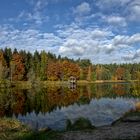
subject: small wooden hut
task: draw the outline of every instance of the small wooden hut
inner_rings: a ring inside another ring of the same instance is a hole
[[[76,77],[72,76],[70,76],[69,81],[70,84],[76,84],[77,80]]]

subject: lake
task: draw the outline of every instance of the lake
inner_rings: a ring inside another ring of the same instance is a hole
[[[33,89],[27,90],[10,88],[8,89],[0,89],[0,117],[8,117],[15,118],[26,124],[32,128],[36,130],[45,128],[49,128],[55,130],[64,130],[69,127],[69,125],[73,126],[77,123],[79,119],[87,122],[91,125],[97,127],[107,125],[111,125],[115,121],[122,117],[125,113],[130,111],[135,110],[135,104],[140,102],[140,96],[134,92],[133,86],[128,83],[107,83],[105,84],[92,84],[76,86],[49,86],[45,88],[46,89],[37,87]]]

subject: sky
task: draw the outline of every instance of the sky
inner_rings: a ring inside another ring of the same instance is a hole
[[[43,50],[51,52],[57,55],[67,56],[67,57],[75,59],[81,58],[82,59],[90,59],[94,64],[101,63],[105,64],[112,63],[129,63],[140,62],[140,0],[0,0],[0,48],[9,47],[13,49],[16,48],[19,50],[23,49],[27,51],[33,52],[36,50],[41,51]]]

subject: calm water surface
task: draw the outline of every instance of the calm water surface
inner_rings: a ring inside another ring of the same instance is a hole
[[[44,89],[40,88],[28,90],[12,89],[0,89],[0,117],[7,117],[16,118],[22,122],[28,125],[33,129],[40,129],[48,127],[55,130],[65,130],[68,124],[68,120],[73,125],[79,118],[83,118],[91,123],[91,125],[96,126],[110,125],[110,124],[124,115],[125,113],[135,109],[135,104],[140,101],[140,97],[134,92],[133,88],[130,84],[124,83],[120,83],[118,84],[96,84],[86,85],[74,87],[62,87],[64,86],[58,87],[50,86]]]

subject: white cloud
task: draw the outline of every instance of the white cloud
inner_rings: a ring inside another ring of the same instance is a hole
[[[108,13],[108,18],[106,15],[105,18],[107,17],[108,24],[109,23],[123,23],[124,27],[126,24],[126,22],[130,22],[130,21],[134,22],[132,21],[139,22],[140,20],[140,0],[96,0],[96,5],[97,5],[103,14],[106,11],[110,11],[111,13],[111,14],[110,18]],[[116,19],[111,15],[113,14],[117,14],[119,16],[117,17],[116,15]]]
[[[127,9],[128,15],[128,19],[132,21],[140,21],[140,17],[139,19],[140,15],[140,1],[138,0],[134,0],[128,5]]]
[[[59,52],[59,53],[67,55],[71,55],[75,56],[73,55],[80,56],[84,54],[82,53],[84,53],[86,48],[85,44],[82,44],[84,43],[77,41],[79,40],[73,39],[69,39],[65,42],[64,42],[63,46],[60,47]]]
[[[28,51],[34,52],[36,50],[57,51],[54,49],[58,49],[58,47],[61,43],[62,42],[61,38],[60,38],[56,36],[52,33],[43,33],[38,30],[34,30],[30,29],[26,30],[8,29],[3,29],[1,26],[0,31],[0,36],[1,34],[2,38],[0,38],[0,48],[9,47],[11,47],[13,49],[15,48],[20,49],[24,49]]]
[[[33,21],[38,25],[40,25],[44,22],[49,20],[49,17],[43,14],[43,12],[42,12],[47,5],[49,3],[45,0],[36,0],[38,1],[34,1],[33,4],[33,11],[29,13],[26,13],[22,16],[26,16],[27,20],[32,21]]]
[[[117,21],[119,25],[125,26],[131,22],[138,22],[139,24],[140,20],[140,0],[98,0],[97,2],[96,0],[96,5],[100,8],[101,12],[101,13],[105,13],[106,11],[111,13],[110,15],[108,12],[108,14],[104,16],[108,22],[109,23],[116,23],[117,25]],[[119,15],[114,17],[112,15]]]
[[[105,16],[103,19],[107,22],[112,25],[119,26],[126,26],[127,25],[126,21],[124,17],[116,16]]]
[[[89,3],[85,2],[82,3],[75,8],[74,11],[75,14],[82,15],[88,14],[91,10]]]
[[[95,63],[99,62],[106,63],[116,62],[118,63],[128,61],[138,61],[140,58],[140,51],[138,50],[137,50],[139,43],[140,45],[140,33],[134,34],[130,36],[122,35],[116,35],[106,28],[104,29],[92,27],[85,28],[83,29],[76,25],[77,24],[73,24],[69,26],[61,26],[61,28],[59,28],[55,34],[46,32],[42,33],[41,31],[33,29],[23,30],[14,29],[13,27],[7,27],[9,26],[1,27],[0,25],[0,48],[8,47],[20,49],[24,49],[33,52],[36,50],[40,50],[38,51],[44,50],[48,51],[65,56],[73,58],[86,58],[90,59]],[[131,49],[131,56],[129,52]],[[137,49],[135,48],[136,44],[137,45]],[[128,57],[129,55],[129,59],[127,59]]]
[[[115,36],[115,38],[113,40],[113,44],[116,45],[132,45],[136,43],[140,43],[140,33],[136,33],[138,34],[135,34],[131,36],[119,35]]]
[[[77,28],[68,27],[63,30],[59,30],[59,36],[63,36],[61,37],[65,38],[63,43],[59,50],[59,53],[64,56],[66,55],[72,57],[72,56],[77,57],[81,56],[82,57],[88,56],[88,57],[98,53],[101,49],[102,48],[102,44],[106,42],[107,38],[111,38],[109,37],[113,36],[112,32],[109,31],[104,29],[105,30],[102,30],[98,28],[95,29],[91,28],[82,29],[77,27]]]
[[[25,15],[27,19],[28,20],[35,23],[35,24],[40,25],[45,22],[49,20],[49,17],[47,16],[42,15],[42,13],[40,12],[37,12],[33,13],[26,13],[26,15]]]
[[[62,34],[63,38],[65,38],[64,42],[61,47],[60,46],[59,52],[61,55],[66,56],[77,58],[77,57],[88,58],[94,61],[98,62],[102,61],[103,63],[118,62],[116,63],[124,62],[126,61],[125,56],[129,55],[129,51],[127,50],[131,50],[135,51],[136,50],[135,46],[136,44],[140,44],[140,34],[138,33],[131,35],[133,36],[123,35],[115,35],[110,31],[106,29],[92,28],[80,29],[82,28],[75,28],[69,27],[71,28],[67,28],[64,30],[59,31],[59,35],[61,36]],[[129,58],[129,60],[134,61],[134,55],[133,53],[130,60]],[[95,61],[94,59],[95,57]]]
[[[35,24],[33,25],[42,25],[43,23],[48,21],[49,20],[49,16],[45,15],[43,12],[43,11],[46,7],[48,5],[48,1],[46,0],[30,0],[32,1],[27,1],[27,3],[31,6],[32,10],[30,12],[24,11],[26,10],[21,11],[17,17],[15,18],[10,18],[9,21],[14,21],[18,22],[21,21],[25,21],[30,22]]]
[[[111,31],[103,30],[96,28],[98,29],[93,30],[91,33],[93,39],[97,39],[96,38],[98,39],[101,38],[99,39],[103,38],[113,36],[113,33]]]
[[[126,55],[126,57],[128,53],[131,49],[135,50],[135,46],[136,44],[140,44],[140,34],[138,33],[131,36],[119,35],[113,36],[115,37],[110,40],[109,41],[109,42],[103,45],[103,47],[106,53],[109,54],[113,52],[113,51],[122,50],[129,50]]]

